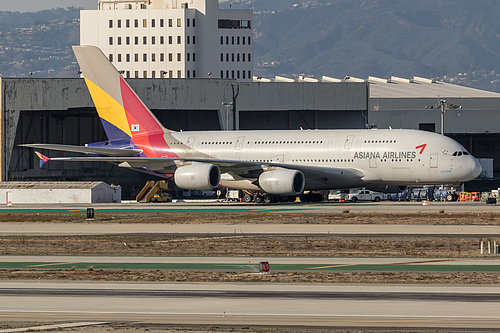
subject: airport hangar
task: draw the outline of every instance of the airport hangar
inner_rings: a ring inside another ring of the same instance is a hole
[[[394,78],[387,80],[370,77],[368,80],[352,78],[339,79],[324,77],[320,80],[301,78],[294,80],[277,76],[273,79],[255,78],[254,82],[244,83],[226,79],[127,79],[132,87],[167,128],[174,130],[215,130],[331,129],[363,129],[368,124],[375,124],[380,128],[408,128],[440,131],[440,110],[425,108],[438,103],[438,96],[462,107],[458,110],[448,110],[445,115],[445,133],[459,141],[476,157],[495,158],[495,171],[500,170],[500,145],[497,149],[500,133],[500,94],[419,78],[408,79]],[[52,161],[41,169],[32,149],[17,146],[23,143],[51,143],[77,145],[107,140],[85,83],[83,79],[34,79],[0,78],[0,117],[2,133],[0,143],[1,162],[0,167],[1,181],[101,181],[122,186],[123,198],[132,198],[151,176],[132,171],[108,163],[86,162],[65,163]],[[42,151],[50,156],[63,156],[64,152]],[[490,189],[495,187],[489,182]]]

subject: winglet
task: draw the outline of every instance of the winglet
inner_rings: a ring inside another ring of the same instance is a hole
[[[38,167],[42,168],[44,164],[48,162],[49,160],[50,162],[50,158],[49,158],[46,156],[36,151],[35,152],[36,154],[40,160],[40,166]]]

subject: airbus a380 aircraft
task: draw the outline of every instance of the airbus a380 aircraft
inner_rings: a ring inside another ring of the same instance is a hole
[[[83,153],[93,156],[85,157],[64,157],[52,159],[60,161],[103,161],[165,177],[171,177],[180,189],[204,190],[212,189],[220,185],[230,188],[253,190],[279,196],[295,196],[306,190],[338,189],[377,186],[398,186],[444,184],[455,184],[475,179],[482,171],[481,164],[458,143],[450,138],[433,133],[413,130],[324,130],[276,131],[220,131],[176,132],[164,128],[99,49],[92,46],[75,46],[74,51],[109,141],[89,144],[84,147],[48,144],[29,144],[23,146]],[[38,153],[42,165],[51,159]]]

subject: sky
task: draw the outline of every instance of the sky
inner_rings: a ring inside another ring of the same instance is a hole
[[[36,11],[54,8],[58,7],[65,8],[73,6],[74,7],[81,7],[85,9],[97,9],[98,0],[16,0],[0,0],[0,11],[17,11],[21,12]],[[223,0],[221,3],[228,0]]]
[[[98,0],[16,0],[0,0],[0,11],[17,11],[21,12],[36,11],[54,8],[58,7],[65,8],[73,6],[74,7],[81,7],[85,9],[97,9]]]

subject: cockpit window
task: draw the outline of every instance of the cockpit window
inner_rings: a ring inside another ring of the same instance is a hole
[[[467,151],[458,151],[454,152],[452,156],[459,156],[466,155],[464,156],[470,155]]]

